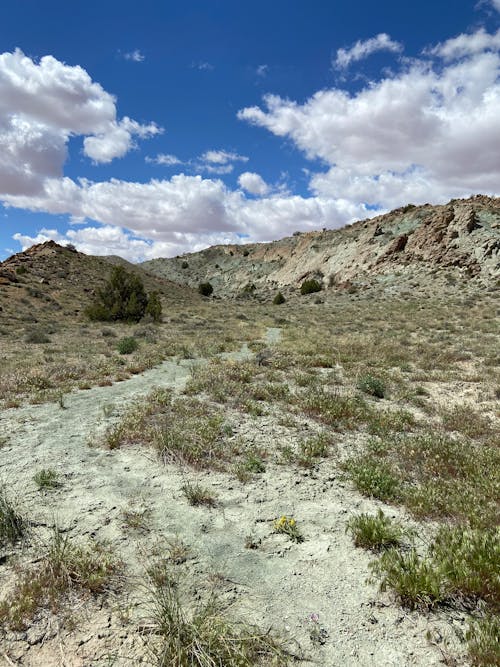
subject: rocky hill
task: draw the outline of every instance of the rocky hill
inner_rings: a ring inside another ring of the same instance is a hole
[[[267,297],[272,290],[293,291],[306,279],[317,279],[326,288],[355,290],[381,286],[385,289],[426,289],[431,284],[465,281],[487,286],[495,285],[500,277],[500,199],[478,195],[465,200],[453,200],[445,205],[406,206],[375,218],[357,222],[343,229],[301,233],[271,243],[215,246],[202,251],[167,259],[156,259],[141,264],[147,271],[181,284],[196,287],[200,282],[209,281],[219,296],[252,295]]]
[[[129,270],[139,274],[148,292],[154,290],[160,292],[164,301],[180,303],[192,294],[196,300],[198,295],[160,277],[154,276],[138,267],[120,258],[104,258],[88,256],[73,249],[61,246],[52,241],[30,247],[26,251],[15,254],[0,264],[0,325],[11,328],[23,323],[59,319],[76,320],[94,297],[98,289],[102,288],[111,271],[112,264],[121,263]]]

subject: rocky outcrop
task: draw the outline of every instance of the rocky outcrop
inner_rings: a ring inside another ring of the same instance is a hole
[[[347,284],[350,289],[382,280],[402,270],[424,280],[436,269],[451,270],[466,281],[474,277],[486,284],[494,284],[500,277],[500,199],[479,195],[466,200],[454,200],[443,206],[407,206],[375,218],[355,223],[342,229],[303,233],[266,244],[215,246],[197,253],[187,254],[177,258],[152,260],[142,265],[146,270],[179,283],[195,287],[201,282],[208,281],[212,283],[216,293],[223,296],[242,295],[247,285],[256,285],[255,294],[280,289],[296,289],[304,279],[314,278],[327,287],[338,289]]]

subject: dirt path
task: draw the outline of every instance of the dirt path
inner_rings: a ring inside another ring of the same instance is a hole
[[[325,462],[317,473],[269,464],[265,472],[244,485],[226,473],[197,474],[174,466],[160,466],[152,454],[136,446],[110,451],[94,446],[96,437],[132,402],[156,386],[181,389],[189,374],[191,361],[166,361],[160,366],[121,383],[73,393],[64,398],[65,409],[51,403],[0,412],[0,433],[8,435],[8,443],[1,451],[1,478],[22,501],[29,518],[42,525],[56,522],[76,536],[90,536],[106,541],[123,557],[132,576],[143,573],[145,557],[161,540],[177,536],[191,547],[192,558],[183,566],[188,577],[218,577],[223,595],[244,619],[283,630],[300,643],[309,658],[320,666],[375,666],[440,665],[442,653],[424,639],[429,623],[420,615],[403,612],[378,596],[374,587],[366,584],[370,556],[355,547],[345,529],[347,518],[360,511],[372,511],[380,505],[359,497],[340,477],[332,462]],[[86,666],[138,664],[143,649],[132,624],[125,624],[122,613],[101,607],[70,633],[46,627],[9,637],[2,651],[16,664]],[[187,479],[199,481],[216,491],[220,505],[212,510],[190,507],[180,489]],[[265,416],[246,425],[246,437],[272,444],[282,438],[284,432],[273,416]],[[284,514],[298,518],[306,540],[300,545],[272,532],[272,520]],[[42,468],[53,468],[65,482],[62,490],[43,494],[36,490],[32,475]],[[148,532],[137,533],[124,526],[123,511],[128,507],[148,511]],[[268,329],[266,339],[268,346],[279,343],[280,329]],[[321,629],[326,643],[311,642],[311,628]],[[248,535],[261,542],[258,550],[244,548]],[[0,583],[11,573],[5,564],[0,567]],[[136,619],[141,613],[132,600],[131,619]],[[251,354],[245,346],[235,357],[242,358]]]

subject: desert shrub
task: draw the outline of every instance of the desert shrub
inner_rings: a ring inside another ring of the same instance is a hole
[[[376,516],[365,514],[361,514],[350,519],[347,525],[347,529],[352,535],[356,546],[376,551],[392,547],[399,546],[405,533],[401,523],[390,520],[380,508]]]
[[[183,269],[187,269],[189,266],[189,265],[187,261],[183,261],[181,265],[182,270]]]
[[[38,329],[32,329],[26,333],[25,338],[26,343],[39,344],[43,344],[51,342],[48,336],[47,336],[45,331]]]
[[[286,299],[285,298],[281,292],[278,292],[274,298],[273,300],[273,304],[276,305],[280,305],[284,303],[285,303]]]
[[[183,485],[181,489],[191,505],[196,506],[204,505],[208,507],[215,507],[217,503],[215,495],[207,488],[199,484],[187,482],[187,483]]]
[[[213,287],[210,282],[206,282],[204,283],[200,283],[198,287],[198,292],[203,296],[209,297],[213,292]]]
[[[388,464],[383,461],[377,461],[362,457],[358,457],[347,462],[347,470],[350,477],[358,490],[364,495],[386,501],[396,500],[399,495],[399,481]]]
[[[378,398],[383,398],[386,394],[386,388],[384,382],[379,378],[369,374],[361,376],[358,380],[357,385],[358,389],[371,396]]]
[[[153,320],[155,322],[161,322],[162,308],[160,297],[158,292],[154,291],[149,294],[148,300],[145,311],[145,315],[149,315]]]
[[[119,320],[133,322],[139,321],[145,315],[148,299],[141,279],[138,275],[128,272],[123,266],[115,266],[110,277],[103,289],[99,290],[96,300],[85,311],[90,320],[107,321],[114,321]]]
[[[27,268],[23,265],[21,265],[16,268],[16,274],[21,275],[28,273],[27,272]]]
[[[136,338],[132,337],[123,337],[118,343],[117,348],[118,352],[122,355],[130,354],[135,351],[138,347],[138,342]]]
[[[43,469],[36,473],[33,478],[39,490],[49,489],[53,489],[58,488],[62,486],[57,474],[54,470],[50,469]]]
[[[321,291],[322,287],[320,283],[315,279],[309,279],[304,281],[301,285],[300,290],[301,295],[305,295]]]
[[[391,549],[387,551],[376,561],[371,566],[374,576],[380,580],[380,587],[381,591],[391,590],[395,592],[403,605],[411,609],[420,608],[430,608],[443,601],[446,596],[443,589],[444,573],[427,557],[421,558],[414,547],[407,552],[402,552],[397,549]]]

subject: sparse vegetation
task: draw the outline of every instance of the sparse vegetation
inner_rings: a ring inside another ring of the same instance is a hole
[[[278,292],[275,296],[273,300],[273,304],[276,305],[280,305],[284,303],[285,303],[286,299],[285,298],[281,292]]]
[[[60,488],[62,484],[57,473],[52,469],[43,469],[35,474],[33,478],[39,490],[48,490]]]
[[[306,295],[317,292],[321,291],[322,287],[320,283],[315,279],[309,279],[304,281],[301,285],[300,290],[301,295]]]
[[[156,664],[166,667],[171,664],[180,667],[206,667],[217,665],[231,667],[254,667],[272,665],[283,667],[289,664],[289,654],[285,649],[284,642],[269,630],[265,631],[242,622],[239,623],[229,619],[215,595],[210,595],[207,600],[194,606],[182,600],[179,583],[169,575],[163,578],[162,585],[153,585],[151,610],[155,631],[153,635],[157,641],[152,640],[151,649]]]
[[[353,517],[348,521],[347,528],[352,535],[356,546],[375,551],[399,546],[402,540],[407,533],[400,522],[392,521],[380,508],[376,515],[363,514]]]
[[[209,297],[213,292],[213,287],[210,282],[206,282],[204,283],[200,283],[198,287],[198,291],[202,296]]]
[[[304,541],[304,538],[297,525],[296,520],[292,517],[288,517],[284,515],[277,519],[273,522],[274,532],[280,534],[284,534],[288,536],[293,542],[299,543]]]
[[[138,340],[134,337],[129,336],[122,339],[118,342],[117,347],[118,352],[122,355],[126,355],[130,354],[134,352],[138,349],[139,345]]]
[[[63,606],[66,596],[72,591],[79,594],[84,592],[96,595],[105,592],[113,576],[117,574],[121,566],[119,560],[101,545],[95,542],[80,544],[73,541],[66,535],[55,529],[52,539],[43,558],[36,564],[21,570],[14,588],[0,604],[0,623],[13,630],[24,630],[29,626],[38,610],[45,607],[57,612]]]
[[[363,375],[358,379],[357,386],[361,391],[371,396],[378,398],[384,398],[386,394],[386,388],[384,383],[382,379],[373,376],[369,374],[365,374],[367,375]]]
[[[215,507],[217,503],[215,495],[208,489],[199,484],[188,482],[182,486],[182,490],[191,505],[196,506],[203,505],[209,507]]]
[[[26,531],[28,526],[28,522],[20,513],[8,496],[4,486],[0,484],[0,548],[4,548],[8,544],[13,544],[22,538]]]

